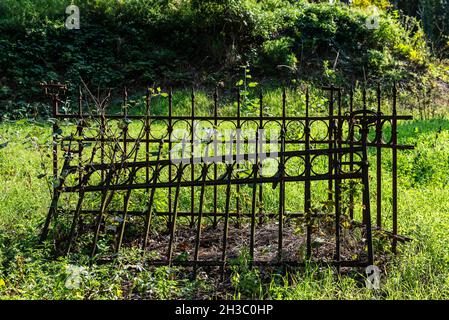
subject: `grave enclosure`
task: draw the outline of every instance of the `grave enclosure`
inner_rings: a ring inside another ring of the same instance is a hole
[[[130,113],[128,94],[125,89],[123,97],[124,108],[115,113],[108,109],[110,95],[102,101],[95,100],[87,88],[78,88],[78,101],[72,102],[72,112],[61,112],[67,87],[60,84],[44,84],[44,88],[53,105],[53,197],[41,236],[42,242],[50,237],[57,242],[59,252],[66,254],[74,251],[85,252],[93,257],[114,257],[123,246],[141,248],[147,265],[179,265],[193,268],[218,267],[224,271],[230,260],[236,258],[246,248],[253,266],[301,266],[308,260],[343,267],[361,267],[372,265],[375,258],[373,247],[373,230],[388,236],[394,253],[398,242],[408,239],[398,235],[397,151],[414,147],[398,144],[397,126],[399,120],[411,120],[410,116],[398,115],[396,87],[360,91],[360,96],[356,96],[353,90],[334,87],[320,88],[325,103],[318,112],[312,93],[303,88],[301,96],[289,97],[285,88],[282,95],[280,115],[267,114],[265,98],[261,92],[251,114],[241,111],[248,100],[237,91],[230,95],[235,108],[222,115],[222,93],[215,89],[208,114],[199,115],[196,109],[196,95],[192,89],[189,114],[175,115],[177,104],[171,89],[164,93],[148,91],[143,108],[139,113]],[[382,212],[382,193],[388,188],[391,192],[391,212]],[[152,112],[154,99],[162,99],[165,104],[163,112]],[[391,156],[391,172],[382,172],[381,159]],[[303,110],[291,111],[290,103],[296,99],[302,99]],[[174,158],[173,150],[177,145],[184,151],[181,158]],[[388,101],[391,113],[385,114],[381,109],[383,100]],[[385,230],[382,225],[388,217],[392,230]],[[391,184],[384,185],[382,178],[391,174]],[[375,175],[370,177],[369,166],[375,167]],[[245,130],[254,135],[240,137]],[[232,132],[228,135],[218,135],[221,131]],[[372,103],[367,102],[368,96],[374,97]],[[269,162],[271,170],[263,170]]]

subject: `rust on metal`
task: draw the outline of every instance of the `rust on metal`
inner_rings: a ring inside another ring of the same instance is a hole
[[[123,90],[123,110],[120,114],[108,112],[107,105],[111,98],[111,91],[103,101],[97,99],[93,110],[89,101],[91,93],[80,86],[77,90],[77,111],[73,113],[60,113],[59,107],[69,88],[59,84],[44,84],[43,89],[52,102],[53,118],[53,170],[54,188],[52,201],[41,235],[41,242],[48,238],[55,220],[65,216],[70,223],[62,252],[67,253],[83,249],[77,246],[81,238],[89,239],[91,257],[106,253],[103,245],[112,248],[112,255],[119,254],[123,246],[139,245],[149,265],[176,265],[193,267],[195,275],[199,267],[219,267],[224,274],[230,258],[234,257],[236,244],[240,251],[246,240],[252,266],[301,266],[307,260],[342,267],[368,266],[374,262],[372,231],[382,232],[391,238],[393,252],[399,241],[409,241],[409,237],[398,236],[397,151],[414,148],[398,144],[398,120],[410,120],[410,116],[397,115],[396,86],[383,90],[391,93],[393,107],[391,115],[382,110],[383,91],[379,85],[374,91],[376,102],[374,108],[368,106],[366,87],[361,89],[361,101],[356,102],[355,91],[332,86],[321,89],[327,101],[323,111],[313,113],[313,93],[306,87],[301,95],[288,95],[286,89],[282,90],[281,115],[269,115],[264,112],[264,98],[262,89],[258,95],[256,115],[245,115],[243,97],[239,90],[234,96],[237,110],[234,115],[220,115],[222,93],[215,89],[210,114],[202,115],[197,110],[197,100],[193,88],[190,97],[190,113],[185,116],[174,114],[176,106],[171,88],[167,90],[167,114],[153,112],[154,94],[150,89],[144,98],[144,112],[129,112],[131,100],[128,89]],[[388,154],[382,154],[382,149],[392,149],[392,212],[391,231],[385,229],[382,202],[382,159]],[[344,248],[348,245],[343,230],[349,225],[362,231],[356,259],[350,258]],[[217,142],[224,142],[217,130],[221,125],[236,128],[223,145],[230,154],[220,154],[219,161],[210,161],[210,155],[218,156]],[[268,154],[267,146],[277,142],[277,152],[269,156],[277,165],[276,170],[267,175],[262,169]],[[370,190],[370,147],[375,151],[375,189]],[[287,114],[291,103],[303,103],[304,114],[294,116]],[[322,208],[315,206],[319,184],[327,191]],[[198,122],[209,124],[207,138],[195,136]],[[271,126],[279,129],[279,136],[267,142],[264,131]],[[330,246],[323,245],[322,230],[329,220]],[[297,193],[302,192],[300,205],[290,205],[292,190]],[[177,162],[172,152],[182,140],[182,158]],[[255,136],[242,138],[244,126],[253,126]],[[175,137],[176,129],[183,124],[188,136]],[[304,246],[304,259],[293,259],[292,252],[299,252]],[[317,159],[325,159],[323,172],[318,172]],[[375,226],[371,227],[372,221],[371,202],[375,203]],[[75,201],[61,201],[61,194],[71,195]],[[205,155],[197,156],[197,150],[205,147]],[[291,235],[299,232],[304,236],[304,241]],[[269,251],[269,259],[261,259],[265,251]],[[322,259],[323,252],[328,252],[330,258]],[[386,138],[387,129],[391,129],[391,138]],[[205,255],[206,250],[213,251],[215,255]],[[362,186],[358,190],[352,187],[357,183]],[[294,132],[294,125],[303,128]],[[322,124],[317,133],[316,124]]]

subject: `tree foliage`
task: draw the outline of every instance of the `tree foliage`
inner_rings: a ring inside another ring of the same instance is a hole
[[[428,70],[429,54],[420,23],[413,19],[405,21],[383,1],[357,1],[350,6],[338,2],[334,4],[287,0],[133,0],[124,1],[84,0],[77,1],[81,11],[81,30],[68,30],[64,28],[66,2],[61,0],[43,0],[38,3],[30,0],[5,0],[0,3],[0,100],[35,99],[40,93],[39,82],[54,80],[77,83],[81,77],[88,83],[101,86],[119,86],[157,82],[161,84],[190,84],[196,82],[215,84],[220,81],[231,80],[242,65],[252,65],[256,77],[273,76],[280,78],[295,78],[318,81],[329,80],[329,74],[333,75],[332,80],[345,84],[350,80],[373,78],[396,79],[414,79]],[[372,3],[386,9],[379,9],[379,29],[367,28],[367,19],[373,15]]]

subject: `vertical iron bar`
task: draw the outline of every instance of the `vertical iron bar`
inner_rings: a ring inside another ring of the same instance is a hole
[[[172,108],[172,90],[170,87],[169,91],[169,95],[168,99],[169,99],[168,132],[168,146],[169,168],[168,177],[170,184],[168,188],[168,220],[167,224],[169,231],[171,227],[170,225],[171,221],[172,196],[172,189],[171,185],[172,179],[172,156],[170,151],[172,150],[172,133],[173,129]]]
[[[222,260],[221,273],[222,279],[224,278],[224,274],[227,254],[228,227],[229,221],[230,202],[231,192],[231,181],[233,169],[233,164],[227,164],[226,170],[227,178],[226,192],[225,209],[225,216],[223,230],[222,256],[221,259]],[[231,137],[231,149],[232,147],[232,142],[235,137]]]
[[[78,176],[80,186],[81,186],[83,179],[83,151],[84,147],[83,140],[83,131],[85,124],[83,116],[83,94],[81,85],[79,85],[78,88],[78,109],[79,119],[78,134],[80,141],[79,139],[78,146],[78,156],[79,174],[79,178]],[[83,197],[81,189],[78,193],[78,199],[79,199]]]
[[[397,204],[398,206],[397,199],[397,90],[396,83],[394,83],[393,88],[393,99],[392,116],[393,114],[392,123],[392,206],[393,214],[392,212],[393,222],[393,234],[392,249],[393,253],[396,253],[397,247],[397,240],[396,236],[398,232],[397,219]]]
[[[195,130],[195,95],[194,90],[192,87],[191,96],[191,151],[190,161],[191,165],[191,181],[193,182],[195,179],[195,168],[193,160],[194,156]],[[190,189],[191,214],[191,220],[190,225],[191,229],[194,225],[195,215],[195,189],[193,185],[192,185]]]
[[[215,88],[214,95],[214,157],[218,156],[218,151],[217,147],[218,145],[217,141],[218,137],[218,103],[218,88]],[[216,184],[213,188],[213,211],[214,215],[213,222],[213,228],[217,228],[217,212],[218,190]],[[214,173],[214,180],[217,180],[218,176],[217,169],[217,164],[215,160],[213,165]]]
[[[124,159],[121,161],[126,161],[127,157],[127,145],[128,129],[128,125],[127,120],[128,112],[127,108],[128,96],[127,88],[125,86],[124,92],[123,105],[124,125],[122,130],[123,136],[123,152],[124,154],[122,159]]]
[[[171,265],[173,253],[174,243],[174,241],[176,230],[177,215],[178,209],[179,196],[184,168],[184,164],[182,162],[179,164],[179,168],[177,174],[177,183],[175,191],[175,195],[173,205],[173,211],[171,224],[171,230],[170,235],[168,252],[167,257],[169,266]]]
[[[71,227],[69,237],[68,245],[66,253],[68,254],[70,251],[74,240],[75,234],[76,225],[80,216],[85,193],[84,188],[86,185],[90,176],[88,172],[87,171],[83,178],[83,182],[80,182],[80,187],[79,196],[77,204],[73,218]],[[92,154],[91,154],[89,163],[92,163],[96,153],[97,148],[97,144],[93,148]]]
[[[250,249],[251,265],[254,260],[255,237],[256,212],[256,206],[257,200],[256,196],[257,192],[257,184],[258,172],[259,164],[258,166],[259,156],[258,158],[259,147],[258,143],[259,139],[259,130],[257,130],[256,133],[256,144],[255,157],[253,167],[253,172],[255,181],[253,184],[251,216],[251,220],[250,241]]]
[[[382,117],[381,106],[381,93],[380,84],[378,84],[376,92],[377,94],[377,114],[376,131],[376,135],[377,139],[376,140],[378,145],[376,149],[376,159],[377,157],[376,166],[376,174],[377,182],[376,189],[377,187],[376,202],[376,209],[377,213],[376,218],[376,224],[378,228],[382,228],[382,216],[381,218],[382,210],[382,148],[380,145],[382,142],[382,122],[381,115]]]
[[[142,250],[145,251],[147,243],[148,243],[151,225],[151,222],[153,210],[153,206],[156,189],[156,185],[160,174],[159,167],[162,151],[164,145],[164,141],[162,139],[159,144],[158,152],[157,157],[155,168],[154,170],[152,179],[153,185],[151,188],[148,204],[146,215],[145,226],[145,234],[143,243]]]
[[[363,194],[363,223],[365,224],[366,232],[367,249],[368,265],[373,265],[373,257],[372,234],[371,221],[370,200],[369,177],[369,168],[367,143],[368,137],[368,125],[367,114],[366,95],[365,86],[363,89],[363,107],[362,130],[362,145],[363,149],[362,153],[363,187],[364,185]]]
[[[285,170],[285,145],[286,123],[286,90],[284,86],[282,97],[282,117],[281,140],[281,151],[279,169],[280,190],[279,191],[279,218],[278,250],[278,261],[282,263],[283,257],[283,224],[285,208],[285,184],[284,180]]]
[[[333,117],[334,109],[334,88],[332,85],[330,88],[329,112],[329,127],[328,129],[329,143],[328,145],[329,149],[332,149],[334,144],[334,121]],[[332,179],[328,179],[328,199],[329,203],[331,203],[333,199],[333,183]],[[328,158],[328,170],[329,174],[332,174],[333,166],[333,157],[332,153],[329,153]]]
[[[83,173],[81,169],[82,167],[83,148],[84,146],[82,140],[83,130],[85,123],[84,124],[83,113],[83,107],[82,109],[83,98],[81,86],[79,86],[78,89],[78,108],[79,122],[77,130],[77,134],[79,138],[78,147],[78,154],[79,174],[79,182],[81,183],[83,175]]]
[[[351,149],[354,147],[354,131],[355,127],[354,126],[355,124],[353,116],[353,102],[354,96],[353,89],[351,86],[350,93],[349,114],[350,114],[348,127],[349,133],[348,131],[349,139],[349,145]],[[354,197],[353,190],[352,185],[353,187],[353,181],[349,179],[350,186],[351,186],[350,190],[349,199],[349,216],[352,221],[354,218]],[[352,150],[350,152],[350,163],[349,167],[351,173],[352,172],[354,171],[354,164],[353,166],[354,158],[354,154]]]
[[[105,148],[105,142],[104,144],[105,137],[106,123],[105,114],[105,110],[106,106],[105,105],[99,107],[100,115],[100,161],[102,166],[104,164]],[[104,183],[105,181],[105,171],[101,169],[101,182]]]
[[[108,199],[107,195],[109,186],[114,176],[115,168],[111,167],[105,179],[105,185],[102,194],[100,209],[100,211],[97,217],[97,221],[96,223],[94,239],[91,254],[91,258],[95,257],[96,249],[97,245],[101,228],[101,224],[108,204]],[[114,161],[116,153],[118,148],[118,143],[114,149],[113,155],[111,160]],[[113,192],[111,192],[110,198],[112,198]]]
[[[83,184],[84,184],[82,164],[83,148],[83,144],[82,139],[78,143],[78,151],[79,157],[78,161],[79,169],[79,178],[78,176],[80,188],[78,192],[78,200],[74,215],[70,233],[69,236],[69,242],[66,253],[68,254],[70,252],[72,244],[76,226],[81,209],[83,200],[84,199]],[[83,98],[81,84],[78,88],[78,106],[79,124],[77,129],[77,133],[80,138],[81,139],[83,132],[83,128],[84,124],[82,104],[83,102]]]
[[[363,85],[362,92],[362,101],[363,115],[362,122],[363,120],[362,130],[363,131],[365,130],[364,126],[366,121],[368,120],[366,119],[367,113],[367,96],[366,87],[367,86]],[[367,132],[362,132],[362,138],[363,139],[368,139],[369,129],[367,124],[366,127],[366,131]],[[364,220],[366,216],[364,215],[362,215],[362,219]],[[364,136],[363,135],[365,133],[366,133],[366,137]],[[365,224],[368,222],[364,221]],[[367,143],[367,141],[362,141],[365,142]]]
[[[310,146],[310,130],[309,107],[310,100],[309,93],[309,89],[307,86],[306,91],[306,114],[304,130],[305,138],[305,152],[306,150],[305,159],[305,180],[304,211],[306,219],[306,223],[307,227],[306,234],[307,259],[311,259],[311,253],[312,249],[311,242],[312,227],[311,206],[311,183],[310,179],[311,171]]]
[[[73,243],[75,234],[76,226],[77,223],[81,212],[83,200],[84,200],[84,193],[81,187],[79,194],[79,196],[73,219],[69,236],[68,246],[65,254],[69,254]]]
[[[259,223],[263,223],[263,185],[264,184],[260,183],[259,188]],[[263,128],[263,93],[261,89],[260,93],[259,102],[259,130],[264,130],[261,132],[266,132]],[[263,144],[266,140],[262,137],[258,136],[258,140],[255,142],[259,145],[258,154],[259,152],[262,156],[262,152],[264,152],[264,148]],[[263,164],[261,161],[258,165],[259,169],[257,170],[261,170]],[[266,159],[264,155],[262,159]]]
[[[53,127],[53,178],[56,180],[58,177],[58,150],[57,133],[59,129],[59,126],[56,120],[58,114],[59,104],[59,100],[58,95],[55,95],[53,99],[53,116],[54,120]]]
[[[236,147],[236,169],[238,173],[239,171],[240,153],[241,131],[241,123],[240,119],[241,113],[241,102],[240,89],[238,89],[237,96],[237,118]],[[237,224],[238,227],[240,228],[241,219],[240,214],[240,186],[238,183],[236,186],[236,196],[237,194],[236,202]]]
[[[85,175],[85,177],[81,183],[80,181],[80,189],[79,196],[76,208],[74,214],[71,226],[69,237],[68,246],[66,252],[66,254],[70,253],[72,245],[74,240],[76,227],[78,220],[80,216],[83,202],[85,193],[84,192],[84,186],[87,182],[88,178],[88,175]]]
[[[194,260],[194,277],[196,277],[199,252],[201,233],[201,227],[203,215],[204,196],[205,192],[205,185],[208,169],[208,165],[207,163],[203,163],[202,175],[201,180],[202,181],[200,195],[199,204],[198,221],[196,235],[195,243]]]
[[[149,88],[147,88],[146,98],[145,103],[146,107],[145,128],[145,160],[148,164],[150,157],[149,153],[150,151],[150,146],[149,142],[150,138],[150,123],[151,101],[151,94]],[[146,183],[149,184],[149,167],[147,164],[145,170]],[[149,192],[149,188],[147,186],[146,192],[148,193]]]
[[[117,243],[116,250],[117,254],[120,250],[122,243],[125,229],[126,225],[126,221],[128,217],[128,212],[130,199],[132,191],[132,189],[128,189],[124,197],[124,208],[122,218],[122,220],[120,224]],[[136,176],[138,169],[138,167],[133,167],[133,168],[129,176],[129,184],[132,185]],[[137,162],[138,155],[139,153],[140,144],[138,141],[135,150],[134,162]]]
[[[335,235],[336,243],[335,260],[340,263],[340,215],[341,211],[340,204],[340,179],[336,179],[335,182]],[[341,124],[341,88],[339,88],[337,92],[338,114],[337,124],[335,126],[335,120],[334,123],[335,132],[334,136],[336,139],[334,146],[340,148],[341,146],[341,136],[340,132]],[[339,175],[341,170],[340,165],[340,161],[341,161],[339,152],[334,152],[334,173],[336,176]],[[337,263],[337,269],[339,273],[340,267]]]
[[[44,231],[45,231],[45,237],[44,236],[44,232],[42,233],[40,242],[44,241],[46,236],[47,236],[49,225],[52,217],[56,216],[58,203],[61,192],[62,186],[65,180],[65,178],[61,176],[61,177],[57,178],[54,183],[58,185],[54,188],[54,195],[51,202],[49,213],[47,216],[47,218]],[[69,166],[72,157],[70,153],[70,146],[69,148],[69,152],[65,155],[65,159],[63,164],[62,171],[66,170],[67,166]]]
[[[58,188],[55,184],[58,178],[58,148],[57,133],[59,129],[58,125],[57,120],[59,105],[59,101],[58,94],[54,94],[56,95],[52,95],[52,114],[54,122],[52,128],[52,153],[53,175],[53,194],[52,196],[53,200],[48,214],[47,215],[46,220],[44,224],[43,230],[41,234],[40,241],[41,242],[45,241],[48,235],[51,220],[56,213],[57,209],[58,195]]]
[[[123,203],[124,212],[122,216],[122,220],[119,225],[117,242],[115,252],[118,253],[121,247],[122,242],[126,224],[127,214],[129,206],[129,201],[131,194],[131,190],[129,190],[125,193],[123,201],[125,202]],[[124,89],[123,106],[124,121],[123,130],[123,153],[122,162],[126,162],[128,158],[127,150],[128,126],[127,118],[128,114],[128,105],[127,107],[128,99],[128,93],[126,85]],[[130,184],[132,184],[134,179],[135,171],[134,167],[129,177],[130,179]],[[134,161],[137,161],[138,148],[137,146],[136,155]]]

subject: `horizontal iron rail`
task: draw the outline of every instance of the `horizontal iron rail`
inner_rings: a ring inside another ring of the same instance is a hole
[[[182,181],[178,183],[174,182],[146,183],[128,184],[118,184],[106,186],[99,185],[97,186],[89,186],[81,188],[77,186],[73,187],[64,187],[63,192],[71,193],[80,191],[87,192],[95,192],[107,190],[111,191],[116,190],[128,190],[154,188],[167,188],[179,186],[183,188],[188,187],[197,186],[201,187],[202,183],[201,181]],[[315,181],[334,180],[363,179],[363,173],[342,173],[340,174],[324,174],[307,177],[303,176],[291,177],[286,176],[282,179],[286,182]],[[275,184],[279,182],[279,177],[262,177],[260,178],[231,179],[231,185],[243,185],[257,183],[271,183]],[[205,186],[216,186],[225,185],[229,182],[225,180],[213,180],[204,182]]]
[[[222,212],[216,212],[218,213],[210,212],[204,212],[201,214],[205,217],[225,217],[226,213]],[[240,213],[233,212],[229,212],[229,217],[246,217],[251,218],[251,213],[240,212]],[[305,213],[299,212],[290,212],[286,211],[284,214],[287,218],[292,217],[303,217]],[[131,216],[145,216],[146,212],[142,211],[127,211],[127,214]],[[314,213],[307,216],[314,217],[318,217],[333,216],[333,214],[329,213]],[[114,215],[120,215],[125,212],[122,210],[108,210],[105,214]],[[81,210],[80,213],[85,215],[88,214],[97,214],[101,211],[97,210]],[[273,218],[278,216],[278,213],[268,212],[263,212],[263,216],[267,218]],[[170,212],[153,212],[154,216],[170,216],[174,213]],[[191,217],[192,212],[187,212],[178,212],[177,215],[183,217]],[[61,211],[70,214],[77,212],[76,210],[65,210]]]
[[[136,143],[136,139],[130,138],[122,139],[124,138],[111,139],[113,138],[104,138],[86,137],[81,140],[76,140],[78,142],[119,142]],[[394,147],[399,150],[413,150],[415,147],[412,145],[394,145],[391,143],[380,143],[368,142],[367,146],[371,147],[392,148]],[[323,145],[328,144],[336,140],[310,140],[310,145]],[[305,140],[299,139],[293,139],[289,140],[285,140],[285,144],[305,144]],[[159,143],[162,139],[142,139],[138,141],[141,143]],[[72,137],[65,137],[60,140],[65,141],[75,141]],[[356,146],[361,146],[363,142],[357,141],[353,141],[352,144]],[[247,139],[249,140],[241,140],[247,143],[255,143],[256,140]],[[257,141],[260,143],[265,144],[269,144],[274,141],[266,140],[268,141]],[[337,140],[338,143],[349,144],[348,140]],[[229,144],[231,140],[224,141],[216,140],[220,143],[225,144]],[[192,143],[192,139],[186,139],[185,142],[188,143]],[[204,143],[214,143],[214,139],[210,141],[204,141]],[[280,143],[281,139],[276,142]],[[235,139],[233,142],[235,143]]]
[[[284,117],[280,116],[270,116],[266,115],[264,116],[222,116],[218,117],[210,116],[195,116],[194,120],[207,120],[214,121],[212,120],[225,121],[235,121],[240,120],[241,122],[248,121],[258,121],[262,119],[267,122],[274,121],[279,121],[283,120],[288,121],[304,121],[307,119],[310,121],[315,121],[324,120],[322,121],[344,119],[342,120],[358,119],[373,120],[371,119],[392,120],[395,118],[398,120],[412,120],[414,116],[404,115],[393,116],[391,115],[382,115],[378,116],[368,115],[359,115],[353,116],[349,115],[319,116],[311,116],[307,118],[303,116],[288,116]],[[107,114],[103,115],[99,114],[86,114],[82,115],[76,114],[62,114],[58,113],[55,117],[61,119],[101,119],[101,118],[114,120],[112,119],[122,120],[125,118],[132,120],[132,119],[139,120],[146,120],[148,116],[146,115],[126,115],[126,117],[122,114]],[[180,116],[172,115],[174,116],[162,115],[150,115],[152,121],[157,120],[181,120],[192,121],[191,116]]]
[[[366,267],[370,264],[368,261],[364,262],[359,260],[351,261],[310,261],[306,262],[286,260],[278,261],[267,261],[255,260],[251,262],[253,266],[264,267],[262,266],[273,267],[279,267],[283,266],[296,267],[304,267],[308,265],[313,264],[324,266],[356,267]],[[185,261],[177,260],[172,260],[170,265],[177,266],[183,266],[187,267],[194,266],[195,264],[199,267],[222,267],[233,263],[229,261],[224,262],[222,261],[200,260],[196,261],[190,260]],[[168,261],[160,260],[156,260],[154,261],[146,261],[147,264],[155,266],[167,265]]]
[[[104,170],[114,168],[134,168],[136,167],[141,168],[158,164],[161,166],[165,166],[171,163],[176,164],[173,160],[165,159],[166,160],[152,161],[122,162],[112,163],[95,163],[84,165],[93,171]],[[303,156],[307,154],[314,155],[326,155],[338,153],[339,154],[355,153],[363,151],[363,147],[354,147],[352,148],[319,149],[291,151],[286,151],[282,153],[285,157]],[[237,161],[237,159],[255,159],[257,153],[252,154],[233,154],[231,159],[227,155],[221,156],[223,160],[228,160]],[[196,164],[203,164],[208,162],[203,161],[203,157],[194,157],[192,158],[187,158],[177,159],[177,161],[187,164],[193,163]],[[78,170],[79,166],[67,166],[65,169],[69,171]],[[266,153],[266,157],[270,157],[270,153]],[[282,154],[279,152],[277,158]],[[260,155],[265,153],[258,154],[259,158]],[[212,160],[209,164],[213,164]]]

